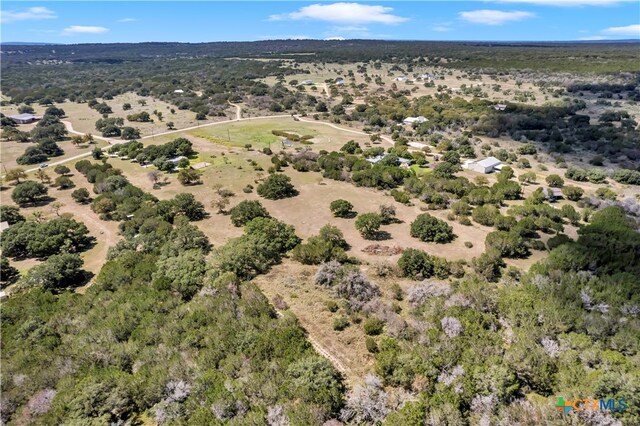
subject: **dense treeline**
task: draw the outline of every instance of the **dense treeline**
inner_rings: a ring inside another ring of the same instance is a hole
[[[594,214],[591,223],[580,230],[578,241],[564,243],[552,251],[549,258],[538,263],[524,276],[511,278],[510,285],[497,287],[473,276],[449,284],[425,281],[409,289],[407,296],[414,320],[400,328],[396,322],[386,324],[393,331],[381,339],[375,348],[376,370],[384,385],[417,391],[417,397],[396,412],[370,411],[368,421],[380,421],[388,414],[385,424],[422,425],[425,418],[432,424],[523,423],[556,425],[565,424],[566,419],[549,408],[558,394],[570,399],[586,396],[624,401],[627,408],[623,411],[600,412],[590,417],[577,415],[579,424],[613,424],[616,418],[629,425],[636,424],[640,416],[637,361],[640,348],[640,323],[638,318],[640,270],[640,236],[619,208],[610,207]],[[367,404],[383,403],[383,399],[368,399]]]
[[[41,279],[52,271],[39,270],[25,278],[32,290],[13,295],[3,306],[2,337],[3,347],[2,422],[19,419],[46,424],[70,423],[87,424],[138,422],[145,416],[162,425],[190,422],[201,424],[282,424],[285,420],[297,424],[320,424],[336,416],[343,403],[344,383],[329,362],[315,354],[295,318],[287,314],[280,318],[255,286],[241,281],[264,271],[300,242],[292,227],[268,217],[257,217],[246,223],[244,235],[214,250],[210,264],[205,259],[212,249],[205,235],[188,221],[200,218],[204,211],[191,194],[179,194],[174,200],[160,201],[130,185],[118,171],[103,163],[78,162],[77,169],[95,183],[96,206],[109,199],[116,205],[109,218],[125,219],[120,226],[124,239],[109,250],[108,260],[85,295],[62,291],[58,296],[49,292],[54,288]],[[75,259],[52,256],[47,262],[65,262],[74,266]],[[10,229],[26,223],[18,217]],[[7,209],[3,216],[16,215]]]
[[[262,57],[277,58],[284,54],[302,61],[345,62],[380,60],[385,61],[401,61],[428,55],[438,63],[440,58],[450,58],[450,67],[480,67],[494,69],[510,68],[561,71],[602,72],[639,71],[636,59],[637,43],[506,43],[357,40],[269,40],[252,42],[177,43],[99,44],[69,45],[56,45],[55,54],[49,46],[13,46],[3,45],[3,63],[13,65],[46,60],[69,61],[77,64],[98,63],[108,65],[142,61],[146,58],[162,57],[168,59],[208,57]],[[566,61],[566,56],[571,56],[573,61]],[[313,57],[309,57],[308,52],[314,52]],[[593,61],[593,55],[601,60]]]

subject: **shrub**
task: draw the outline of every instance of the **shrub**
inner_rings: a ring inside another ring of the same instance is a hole
[[[598,188],[600,189],[596,190],[595,195],[599,198],[605,200],[615,200],[617,197],[617,193],[612,190],[608,188]]]
[[[298,192],[291,183],[291,179],[287,176],[283,174],[272,174],[262,183],[257,188],[258,195],[268,199],[275,200],[295,196]]]
[[[325,305],[328,311],[334,313],[338,311],[339,307],[338,303],[332,300],[329,300],[325,302]]]
[[[86,204],[90,202],[91,201],[90,194],[88,190],[84,188],[79,188],[71,193],[71,196],[77,203],[82,204]]]
[[[314,281],[317,285],[321,285],[327,287],[333,286],[332,285],[341,274],[342,265],[338,262],[334,260],[330,260],[332,261],[322,263],[319,268],[315,275]]]
[[[353,205],[349,202],[343,199],[338,199],[330,202],[330,209],[334,217],[346,218],[353,217],[354,212],[353,211]]]
[[[66,189],[73,188],[75,185],[73,181],[68,177],[63,175],[61,175],[56,178],[53,185],[59,189]]]
[[[411,201],[411,197],[408,193],[395,189],[390,190],[390,194],[394,199],[397,202],[404,204],[409,204]]]
[[[349,320],[344,316],[342,315],[334,319],[333,324],[333,329],[336,331],[341,331],[345,329],[350,325]]]
[[[559,175],[555,174],[550,174],[552,175],[547,176],[545,180],[547,184],[551,187],[555,187],[559,188],[563,186],[564,185],[564,181]]]
[[[17,184],[14,189],[11,196],[12,200],[18,205],[22,206],[34,203],[42,199],[48,193],[48,189],[41,183],[33,181],[24,181]]]
[[[0,222],[7,222],[10,226],[16,223],[21,222],[25,220],[24,216],[21,215],[18,207],[2,204],[0,207]]]
[[[434,270],[433,259],[430,255],[423,251],[415,249],[406,249],[398,260],[398,265],[404,276],[419,280],[433,276]]]
[[[621,169],[616,171],[613,175],[614,180],[620,183],[634,185],[640,185],[640,171],[627,169]]]
[[[244,200],[230,210],[230,219],[234,226],[239,227],[244,225],[253,219],[259,217],[270,217],[268,212],[259,201],[248,200]]]
[[[568,200],[573,201],[577,201],[581,199],[585,191],[581,188],[576,186],[567,185],[562,188],[562,192],[563,194]]]
[[[515,232],[495,231],[488,234],[485,240],[486,249],[495,249],[501,256],[510,258],[523,257],[529,254],[526,246],[522,237]]]
[[[396,219],[396,210],[394,206],[390,205],[380,205],[379,208],[379,214],[381,218],[383,224],[389,224],[393,223]]]
[[[355,311],[360,310],[367,302],[380,295],[380,290],[376,285],[370,282],[365,275],[358,271],[350,271],[344,275],[341,279],[333,288],[333,294],[337,297],[345,298],[349,303],[350,308]]]
[[[297,245],[292,253],[292,257],[296,260],[304,264],[319,264],[323,262],[328,262],[332,260],[343,261],[347,258],[345,251],[347,244],[341,231],[333,225],[325,225],[320,231],[319,235],[310,237],[306,243]]]
[[[363,328],[366,335],[373,336],[381,334],[383,330],[384,326],[384,322],[374,317],[370,317],[365,320],[363,324]]]
[[[200,174],[197,170],[189,168],[184,168],[186,169],[181,169],[178,173],[177,180],[183,185],[191,185],[200,182]]]
[[[379,351],[378,346],[374,338],[370,337],[367,337],[365,341],[366,348],[368,352],[374,354],[378,352]]]
[[[422,241],[428,242],[445,243],[452,241],[455,237],[452,227],[442,220],[436,218],[427,213],[419,215],[411,225],[411,236],[418,238]]]
[[[382,223],[382,219],[379,214],[375,213],[366,213],[361,215],[356,219],[355,224],[356,229],[359,231],[363,238],[368,239],[373,239],[377,234],[379,230]]]
[[[499,214],[499,210],[495,206],[491,205],[486,205],[482,206],[479,206],[474,209],[472,213],[472,217],[474,221],[482,225],[489,226],[493,226],[496,218]]]
[[[505,266],[505,264],[500,255],[500,253],[493,250],[482,253],[479,257],[473,259],[472,263],[475,272],[484,277],[488,281],[497,281],[501,275],[501,268]]]

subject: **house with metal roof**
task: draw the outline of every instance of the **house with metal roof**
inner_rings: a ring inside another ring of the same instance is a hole
[[[489,157],[482,160],[466,160],[462,167],[480,173],[486,174],[502,168],[502,164],[501,161],[494,157]]]
[[[41,118],[40,117],[33,114],[27,113],[21,113],[23,114],[11,115],[7,117],[15,121],[16,123],[21,124],[28,124],[39,120]]]

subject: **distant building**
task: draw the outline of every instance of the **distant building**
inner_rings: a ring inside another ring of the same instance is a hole
[[[425,117],[423,116],[420,116],[416,117],[408,117],[403,120],[403,123],[409,125],[411,125],[415,123],[419,124],[427,122],[429,120]]]
[[[497,104],[493,106],[496,111],[504,111],[506,109],[507,105],[505,104]]]
[[[436,77],[434,75],[430,74],[422,74],[418,77],[422,80],[425,81],[430,81],[435,80]]]
[[[192,165],[191,167],[196,170],[201,169],[207,167],[211,165],[211,163],[205,162],[200,162]]]
[[[544,190],[544,191],[547,198],[549,202],[554,202],[561,198],[563,196],[562,192],[560,188],[553,188],[549,187]]]
[[[335,80],[335,84],[340,86],[345,84],[345,81],[341,78],[339,78]]]
[[[371,162],[369,163],[375,164],[382,160],[384,157],[384,155],[378,155],[378,156],[367,158],[366,161]]]
[[[169,159],[168,161],[174,164],[180,163],[179,162],[183,159],[187,159],[187,157],[183,156],[179,156]]]
[[[312,80],[305,80],[300,83],[302,85],[314,85],[314,81]]]
[[[174,93],[179,94],[183,94],[184,92],[185,91],[181,89],[178,89],[174,90]]]
[[[417,142],[408,142],[407,145],[412,148],[423,150],[424,148],[428,147],[428,145],[423,143]]]
[[[463,164],[463,168],[477,172],[486,174],[492,172],[496,170],[500,170],[502,167],[501,161],[494,157],[489,157],[482,160],[468,160]]]
[[[395,78],[396,81],[404,82],[408,80],[409,79],[405,76],[400,76]]]
[[[20,124],[28,124],[39,120],[41,118],[33,114],[27,113],[21,113],[23,114],[11,115],[7,117],[13,120],[17,123]]]

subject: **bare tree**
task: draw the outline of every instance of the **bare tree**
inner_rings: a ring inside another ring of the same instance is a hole
[[[36,177],[41,180],[42,183],[45,184],[43,183],[49,184],[51,181],[51,179],[45,171],[41,169],[38,169],[35,174]]]
[[[215,199],[211,201],[211,206],[216,209],[218,214],[226,214],[226,209],[230,203],[229,197],[220,197]]]
[[[59,214],[61,207],[62,209],[63,205],[61,202],[55,202],[51,204],[50,207],[53,213],[55,213],[59,218],[60,214]]]
[[[147,173],[147,175],[148,179],[152,182],[154,189],[157,188],[159,182],[162,176],[161,172],[157,170],[152,170]]]

